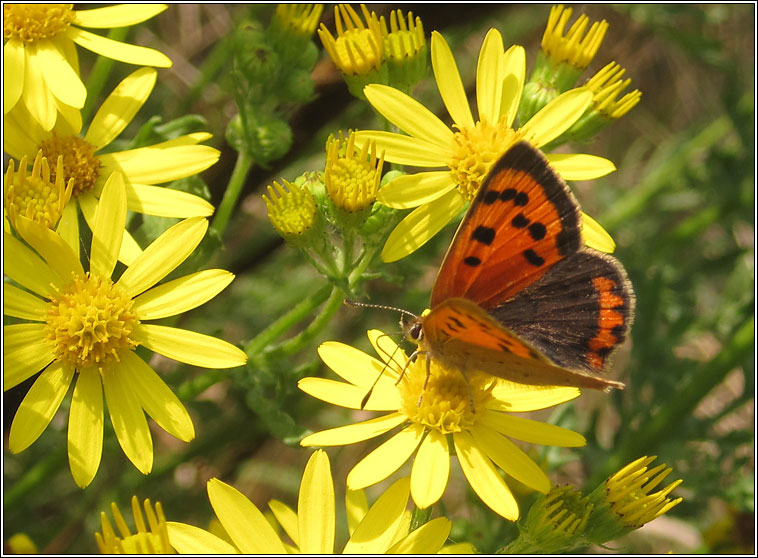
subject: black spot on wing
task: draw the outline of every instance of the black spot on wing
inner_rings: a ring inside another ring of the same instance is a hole
[[[482,244],[489,245],[491,244],[495,237],[495,229],[488,227],[480,225],[474,231],[471,236],[472,239]]]
[[[545,261],[542,257],[538,255],[535,251],[531,249],[523,250],[523,254],[526,260],[532,265],[536,267],[540,267],[540,266],[544,265]]]
[[[471,267],[478,267],[482,262],[480,258],[473,256],[469,256],[465,258],[464,257],[463,263]]]
[[[528,226],[530,221],[522,214],[524,213],[520,213],[514,217],[511,222],[512,226],[516,228],[524,228]]]
[[[544,238],[547,231],[546,226],[539,222],[535,222],[530,225],[528,229],[529,233],[533,240],[540,240]]]

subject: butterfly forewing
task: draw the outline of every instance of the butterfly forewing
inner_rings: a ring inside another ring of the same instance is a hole
[[[472,203],[457,232],[440,270],[433,290],[431,302],[432,307],[451,297],[464,297],[488,309],[513,296],[541,278],[552,266],[566,256],[577,251],[580,245],[580,216],[577,203],[565,183],[551,168],[540,152],[528,143],[522,141],[514,145],[493,167]]]

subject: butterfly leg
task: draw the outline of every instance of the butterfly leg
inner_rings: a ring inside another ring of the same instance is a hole
[[[377,384],[380,379],[389,366],[389,362],[387,362],[379,373],[364,397],[363,397],[361,402],[360,409],[363,410],[366,404]],[[398,362],[394,359],[394,353],[400,349],[396,348],[391,355],[385,352],[389,358],[389,361],[394,363],[400,366]],[[395,385],[399,383],[403,376],[407,367],[407,363],[403,368],[401,373]]]
[[[469,398],[470,408],[471,412],[475,414],[475,409],[472,390],[470,382],[468,376],[464,370],[461,370],[461,373],[464,379],[466,385]]]

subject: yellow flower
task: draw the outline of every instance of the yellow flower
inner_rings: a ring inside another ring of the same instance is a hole
[[[15,4],[5,3],[3,7],[4,15],[4,115],[22,100],[29,114],[43,130],[50,131],[55,124],[59,110],[67,120],[75,117],[72,113],[83,107],[87,92],[80,78],[76,44],[103,56],[131,64],[160,67],[171,67],[171,61],[164,54],[152,49],[123,43],[80,29],[84,27],[104,29],[130,26],[152,18],[166,9],[166,4],[123,4],[88,10],[74,10],[71,4]]]
[[[360,5],[366,24],[349,4],[341,4],[334,7],[334,16],[337,34],[336,39],[322,22],[318,32],[323,46],[336,66],[346,75],[366,75],[379,70],[384,60],[383,38],[378,18],[374,12],[369,13],[364,5]]]
[[[614,61],[605,66],[587,81],[586,85],[593,93],[593,109],[611,120],[620,118],[637,105],[643,93],[636,89],[626,94],[619,100],[618,95],[631,83],[631,79],[620,80],[626,71]]]
[[[378,151],[385,150],[385,161],[422,167],[447,167],[446,170],[417,173],[400,177],[383,187],[376,198],[381,203],[397,209],[415,208],[391,233],[382,253],[383,261],[395,261],[413,252],[435,235],[472,200],[493,163],[517,140],[526,139],[537,147],[545,145],[559,136],[580,118],[592,101],[592,93],[586,88],[573,89],[557,97],[518,129],[512,128],[524,82],[526,60],[523,47],[516,45],[504,52],[501,34],[492,28],[485,38],[479,54],[476,89],[479,120],[474,121],[452,52],[441,34],[434,32],[431,39],[432,63],[438,89],[458,131],[454,132],[422,104],[397,89],[377,84],[368,85],[364,90],[365,96],[377,111],[408,135],[381,131],[361,131],[356,133],[356,146],[375,141]],[[566,180],[585,180],[603,176],[615,170],[613,163],[600,157],[583,154],[548,154],[547,159]],[[608,234],[593,221],[585,218],[583,233],[586,244],[603,251],[613,251],[613,243]]]
[[[375,144],[366,145],[359,151],[355,146],[355,135],[352,131],[346,140],[340,131],[339,138],[331,137],[327,143],[326,166],[324,176],[326,189],[329,196],[338,208],[346,212],[355,213],[362,211],[374,203],[382,176],[383,154],[377,159]]]
[[[180,554],[276,554],[291,553],[314,554],[334,553],[336,520],[335,495],[329,460],[325,452],[317,451],[309,458],[300,487],[297,512],[277,500],[269,501],[269,507],[292,544],[283,541],[260,510],[238,490],[217,479],[211,479],[207,485],[209,499],[220,522],[228,534],[231,543],[203,529],[177,522],[168,522],[169,539]],[[406,478],[398,481],[388,488],[369,509],[362,493],[347,493],[346,504],[350,538],[342,550],[343,554],[426,554],[439,552],[451,529],[450,520],[438,518],[409,533],[410,514],[406,510],[409,493],[409,484]]]
[[[15,227],[16,217],[20,215],[39,223],[48,228],[54,228],[57,224],[67,203],[71,197],[73,186],[73,178],[68,179],[68,184],[64,184],[63,159],[60,155],[57,160],[55,179],[51,182],[51,173],[47,158],[42,156],[41,149],[35,157],[31,174],[27,176],[27,156],[23,157],[19,163],[19,169],[16,173],[13,159],[10,160],[5,176],[4,187],[5,213],[10,223]]]
[[[316,219],[316,204],[312,194],[307,188],[283,180],[283,186],[276,182],[267,187],[268,195],[262,195],[267,208],[269,220],[280,235],[287,239],[294,239],[302,235],[314,226]]]
[[[608,21],[593,22],[588,31],[587,26],[590,20],[586,14],[581,14],[564,35],[564,29],[572,13],[572,8],[565,8],[561,5],[552,6],[541,44],[542,51],[551,59],[554,65],[565,62],[578,69],[585,69],[595,56],[604,38],[609,26]]]
[[[49,161],[57,161],[58,156],[63,156],[64,182],[74,179],[71,202],[65,208],[57,230],[77,254],[79,250],[79,228],[78,207],[91,229],[101,190],[106,180],[115,170],[122,173],[126,182],[127,206],[130,211],[152,215],[181,218],[211,215],[214,207],[198,196],[156,185],[191,176],[206,169],[218,160],[220,152],[208,146],[196,144],[211,137],[209,133],[193,133],[150,146],[123,151],[103,152],[128,125],[147,99],[155,84],[157,72],[151,68],[142,68],[127,76],[106,99],[94,117],[85,134],[81,135],[81,120],[75,128],[60,119],[52,131],[46,131],[30,119],[23,105],[17,106],[5,119],[4,149],[13,157],[33,159],[40,149]],[[128,265],[140,254],[140,248],[129,233],[125,232],[119,260]]]
[[[95,476],[101,459],[103,436],[103,389],[117,439],[128,458],[144,475],[151,471],[153,460],[152,438],[144,412],[150,415],[159,426],[182,441],[194,439],[194,428],[187,410],[153,369],[133,351],[139,345],[180,362],[211,368],[229,368],[245,364],[246,355],[235,346],[207,335],[144,322],[176,315],[203,304],[224,289],[234,277],[225,270],[205,270],[155,286],[185,260],[199,244],[207,229],[207,221],[199,217],[183,220],[163,233],[115,280],[111,279],[121,244],[127,211],[126,192],[121,174],[116,172],[107,180],[92,220],[93,232],[87,273],[69,245],[56,233],[19,215],[16,230],[32,250],[12,235],[4,233],[4,272],[23,289],[4,282],[4,313],[29,322],[4,326],[4,391],[41,372],[22,402],[11,424],[8,443],[10,451],[17,454],[31,445],[45,430],[58,409],[77,371],[78,375],[70,406],[67,455],[76,484],[85,488]]]
[[[133,496],[131,502],[132,513],[137,533],[132,534],[118,508],[115,503],[111,503],[111,509],[119,534],[117,535],[105,513],[101,511],[101,531],[94,534],[99,549],[102,554],[170,554],[174,552],[169,542],[166,521],[160,502],[156,502],[154,510],[149,498],[144,501],[145,514],[147,518],[147,525],[136,496]]]
[[[401,426],[400,430],[361,461],[348,473],[347,484],[350,490],[360,489],[384,480],[396,471],[416,452],[410,476],[412,498],[418,507],[427,508],[441,498],[447,485],[450,467],[450,437],[464,474],[474,490],[486,505],[505,518],[515,521],[519,515],[518,504],[496,466],[525,485],[544,493],[550,491],[550,483],[544,472],[507,437],[535,443],[572,447],[585,445],[583,436],[569,430],[508,414],[542,409],[573,399],[581,393],[575,388],[526,386],[500,380],[481,374],[464,376],[460,371],[444,369],[432,360],[428,371],[425,357],[410,362],[404,352],[380,331],[371,330],[368,338],[383,361],[378,360],[352,347],[334,342],[323,343],[318,349],[322,360],[347,383],[321,378],[305,378],[299,381],[300,390],[329,403],[349,408],[389,412],[383,416],[366,421],[312,434],[300,441],[303,446],[334,446],[350,444],[373,438]]]

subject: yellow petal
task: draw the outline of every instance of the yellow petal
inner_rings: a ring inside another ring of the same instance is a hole
[[[39,41],[37,52],[39,62],[43,64],[44,70],[42,74],[46,85],[55,97],[62,102],[75,108],[81,109],[86,101],[87,91],[78,74],[74,70],[53,41]]]
[[[408,358],[403,349],[394,341],[390,335],[386,334],[379,330],[374,330],[367,331],[367,335],[372,346],[376,352],[395,373],[390,375],[393,380],[393,388],[398,377],[404,372],[408,364]]]
[[[582,236],[585,244],[590,247],[605,253],[614,253],[616,245],[610,234],[595,220],[586,214],[582,212]]]
[[[520,482],[542,493],[547,493],[551,487],[550,481],[542,469],[523,451],[507,438],[495,431],[483,425],[478,425],[472,431],[473,438],[478,447],[497,465],[506,473]],[[492,411],[483,411],[487,413]]]
[[[261,554],[286,553],[281,541],[259,509],[246,497],[236,489],[216,478],[211,478],[207,486],[209,499],[217,517],[232,540],[241,553],[248,554]]]
[[[188,442],[195,438],[194,426],[189,414],[184,406],[178,398],[152,368],[132,351],[126,351],[121,354],[121,364],[124,377],[124,382],[133,393],[146,413],[152,417],[158,425],[169,433],[182,441]]]
[[[135,65],[161,67],[171,67],[172,63],[168,57],[156,50],[120,42],[73,27],[69,27],[65,33],[67,37],[82,47],[108,58]]]
[[[104,168],[103,173],[112,170],[121,170],[130,182],[141,184],[160,184],[194,175],[213,165],[220,158],[220,151],[209,146],[200,145],[166,146],[162,144],[157,144],[152,146],[104,155],[98,157]]]
[[[515,118],[522,94],[525,79],[526,65],[526,57],[524,48],[519,45],[512,45],[505,53],[503,59],[504,72],[503,89],[499,117],[505,116],[505,124],[511,128]]]
[[[199,306],[213,298],[230,284],[234,278],[233,274],[227,271],[218,269],[211,269],[194,273],[157,286],[141,294],[135,298],[132,309],[142,321],[158,319],[183,313]]]
[[[580,447],[586,444],[585,438],[580,434],[562,427],[498,412],[486,412],[480,418],[481,424],[509,437],[536,444],[566,447]]]
[[[581,391],[575,387],[529,386],[503,380],[498,380],[493,390],[492,404],[488,404],[488,408],[512,412],[528,412],[548,408],[572,400],[581,395]]]
[[[50,40],[43,40],[28,44],[25,48],[26,57],[23,98],[25,104],[32,118],[46,131],[51,130],[55,124],[57,113],[54,99],[45,82],[43,72],[44,65],[37,52],[40,45]]]
[[[201,367],[218,369],[229,368],[244,365],[247,360],[245,353],[240,349],[229,343],[210,336],[178,328],[142,323],[133,330],[132,338],[139,343],[156,352],[174,360]]]
[[[412,253],[425,244],[456,216],[463,207],[465,202],[463,196],[455,189],[434,201],[416,208],[399,223],[389,236],[381,253],[381,257],[384,262],[391,262],[396,261]]]
[[[369,508],[364,490],[348,490],[345,491],[345,506],[348,523],[348,531],[351,537],[357,527],[364,518]]]
[[[199,196],[185,192],[164,187],[129,183],[127,187],[127,204],[130,210],[149,215],[179,218],[185,218],[199,216],[208,216],[214,213],[214,206]]]
[[[401,176],[391,181],[380,189],[377,194],[377,201],[386,206],[398,209],[412,208],[436,200],[457,186],[449,171],[432,171],[411,174]]]
[[[276,520],[295,545],[298,545],[299,538],[298,533],[298,516],[290,507],[275,499],[268,501],[268,505]]]
[[[299,551],[304,554],[326,554],[333,553],[334,547],[336,514],[334,488],[329,460],[324,450],[317,450],[310,458],[304,472],[300,488],[298,502],[298,517]]]
[[[431,429],[422,443],[414,460],[411,475],[411,491],[415,504],[420,508],[426,508],[437,502],[442,496],[448,483],[450,467],[450,458],[447,439],[445,435],[436,430]]]
[[[493,124],[497,123],[499,118],[502,99],[504,73],[503,59],[504,51],[502,37],[497,29],[491,28],[486,35],[481,47],[477,63],[476,86],[476,94],[478,111],[480,120]]]
[[[133,297],[145,291],[162,279],[182,263],[194,250],[200,242],[208,227],[207,219],[197,217],[184,220],[172,226],[151,243],[124,272],[118,280],[118,284],[126,290],[129,296]]]
[[[412,423],[393,436],[362,459],[350,472],[347,477],[347,485],[350,490],[357,490],[378,483],[397,471],[410,457],[416,450],[422,439],[425,428],[421,425]]]
[[[10,39],[4,44],[3,69],[3,92],[4,114],[7,114],[16,104],[20,98],[24,87],[25,57],[24,47],[22,42],[16,39]]]
[[[519,517],[518,505],[512,493],[487,456],[483,454],[475,444],[470,433],[466,432],[454,433],[454,440],[456,451],[461,468],[475,492],[487,506],[503,517],[515,522]]]
[[[563,93],[551,101],[539,111],[520,129],[524,134],[525,138],[538,147],[546,144],[558,137],[576,122],[590,105],[592,100],[592,92],[586,88],[576,88]]]
[[[587,154],[574,154],[553,153],[545,155],[552,167],[561,175],[564,180],[589,180],[601,177],[614,172],[616,168],[612,161],[604,158]]]
[[[39,132],[40,136],[46,134],[37,124],[33,122],[33,118],[26,108],[24,103],[17,103],[13,110],[4,117],[3,128],[4,135],[3,139],[5,151],[12,157],[18,160],[22,159],[25,154],[33,162],[38,150],[38,144],[41,138],[37,137],[36,132]]]
[[[114,431],[121,447],[125,454],[138,470],[144,474],[149,474],[152,469],[153,461],[153,444],[147,421],[139,400],[125,377],[128,371],[123,368],[120,363],[113,363],[103,371],[103,384],[107,405]]]
[[[356,348],[339,342],[324,342],[317,349],[319,355],[325,364],[340,377],[354,385],[367,390],[374,382],[378,376],[383,372],[387,375],[393,384],[397,380],[397,376],[380,361]]]
[[[450,533],[452,526],[452,522],[444,517],[438,517],[421,526],[409,534],[389,549],[386,554],[422,555],[431,554],[435,554],[442,548]]]
[[[21,242],[10,234],[4,232],[4,273],[23,287],[35,293],[48,298],[64,286],[63,280],[41,259]]]
[[[381,554],[391,545],[399,525],[403,519],[403,515],[407,504],[409,493],[409,483],[408,478],[402,478],[391,485],[377,500],[371,507],[348,541],[343,550],[343,554]]]
[[[145,102],[152,91],[156,81],[157,73],[153,68],[140,68],[122,80],[111,93],[102,104],[93,118],[85,136],[85,141],[94,146],[99,150],[110,144],[127,126]]]
[[[128,230],[124,230],[122,240],[121,247],[118,256],[118,260],[128,266],[131,266],[137,258],[142,253],[141,249]]]
[[[72,275],[80,276],[85,274],[80,262],[70,247],[59,235],[48,228],[36,222],[19,215],[16,220],[16,229],[24,239],[45,261],[58,276],[62,278],[70,279]]]
[[[79,371],[79,376],[74,389],[69,417],[68,436],[68,454],[71,471],[77,485],[82,488],[89,486],[97,471],[101,460],[103,439],[103,410],[101,378],[96,368],[88,367]]]
[[[423,105],[408,95],[392,87],[379,84],[370,84],[364,88],[364,93],[367,99],[377,111],[401,130],[412,136],[438,146],[442,150],[447,150],[454,139],[453,133],[439,118]],[[378,154],[382,151],[377,149]]]
[[[477,554],[475,547],[470,543],[456,543],[445,546],[437,552],[440,554],[451,554],[455,555],[468,554]]]
[[[79,260],[79,218],[77,209],[78,203],[70,202],[64,207],[61,218],[58,224],[56,231],[71,249],[74,254],[76,259]]]
[[[374,388],[366,402],[362,404],[368,392],[368,388],[355,386],[342,382],[321,378],[309,377],[298,380],[298,388],[308,394],[327,403],[357,410],[374,411],[393,411],[399,408],[400,400],[397,388],[391,385],[387,387],[381,385],[381,382]]]
[[[474,126],[474,122],[459,72],[453,55],[443,36],[438,31],[433,31],[431,39],[431,57],[433,70],[438,89],[448,112],[459,129],[467,129]]]
[[[166,522],[169,540],[172,547],[180,554],[210,555],[223,554],[235,554],[239,551],[227,542],[213,534],[200,528],[182,523],[174,522]]]
[[[3,374],[4,384],[3,389],[7,390],[19,384],[37,373],[55,359],[51,346],[45,340],[45,323],[28,323],[26,324],[15,324],[4,326],[3,331]]]
[[[165,4],[122,4],[107,7],[85,10],[75,10],[73,13],[74,17],[73,24],[91,28],[109,28],[130,26],[145,21],[166,10],[168,6]]]
[[[109,178],[102,193],[96,211],[92,236],[92,242],[90,262],[90,272],[101,277],[110,277],[118,260],[127,214],[126,197],[123,176],[119,173],[113,173]]]
[[[355,146],[361,149],[372,141],[376,143],[377,153],[384,152],[386,162],[423,167],[437,167],[446,166],[448,159],[448,150],[443,150],[435,144],[417,138],[396,133],[379,131],[360,131],[355,133]]]
[[[4,314],[18,318],[35,321],[45,321],[46,317],[47,306],[45,302],[36,296],[35,296],[4,281],[3,286],[4,295],[3,300]]]
[[[307,436],[300,441],[300,445],[305,447],[322,446],[330,446],[345,445],[362,441],[378,436],[388,431],[405,422],[406,417],[398,413],[392,413],[387,415],[361,422],[318,432]]]
[[[73,367],[57,362],[43,370],[29,390],[20,405],[14,417],[10,430],[8,445],[11,452],[18,453],[30,446],[42,433],[47,427],[55,414],[58,410],[63,399],[67,392],[74,374]]]

